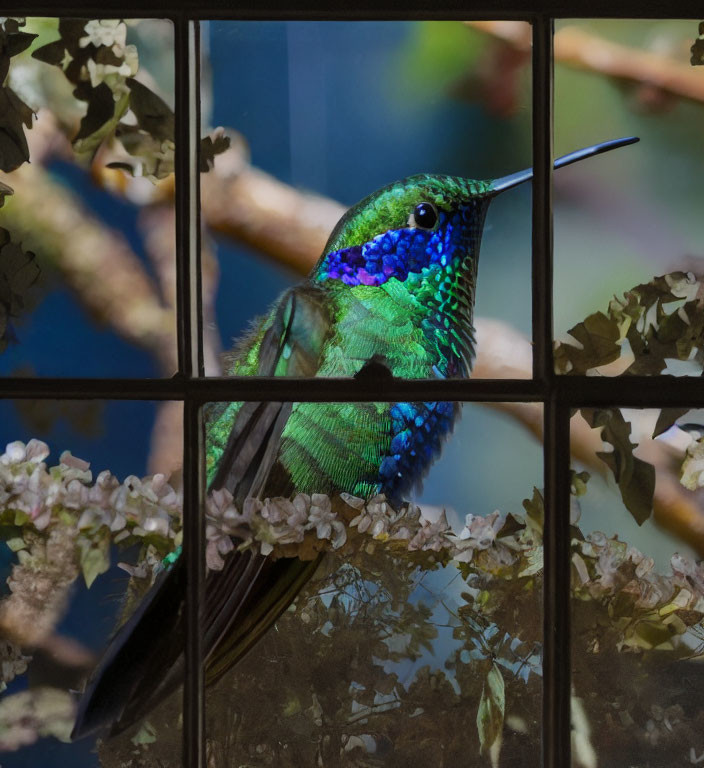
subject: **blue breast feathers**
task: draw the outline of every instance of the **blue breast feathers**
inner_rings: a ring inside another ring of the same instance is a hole
[[[398,502],[403,498],[421,481],[430,465],[439,454],[442,442],[451,431],[459,410],[458,406],[451,402],[421,402],[419,403],[394,403],[391,408],[392,428],[393,437],[390,448],[390,454],[383,458],[379,471],[379,490],[393,502]]]

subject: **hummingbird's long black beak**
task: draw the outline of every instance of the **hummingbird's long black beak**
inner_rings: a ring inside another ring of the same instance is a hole
[[[557,169],[579,161],[617,148],[639,142],[639,137],[625,137],[596,144],[570,153],[555,160],[553,168]],[[529,168],[492,181],[493,183],[488,195],[492,196],[532,179],[533,175],[533,169]]]

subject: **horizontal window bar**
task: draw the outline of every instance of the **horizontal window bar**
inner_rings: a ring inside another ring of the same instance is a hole
[[[192,19],[293,20],[350,20],[493,19],[497,18],[530,20],[537,17],[574,18],[698,18],[697,8],[693,3],[676,0],[665,3],[654,0],[623,0],[616,2],[609,0],[545,0],[533,12],[520,0],[487,0],[479,6],[471,7],[456,2],[428,3],[423,0],[407,0],[402,4],[372,0],[358,0],[353,4],[335,4],[325,0],[317,0],[285,5],[276,0],[260,0],[256,3],[213,0],[196,5],[192,0],[171,0],[166,11],[162,3],[141,3],[134,0],[104,0],[99,4],[92,0],[75,0],[70,4],[60,4],[46,0],[7,6],[2,10],[5,16],[82,16],[94,18],[174,18],[180,14]]]
[[[704,407],[704,386],[700,377],[555,377],[550,385],[537,380],[505,379],[472,379],[410,380],[397,378],[365,380],[330,378],[301,379],[278,377],[221,377],[190,379],[175,377],[171,379],[110,379],[14,378],[0,379],[0,399],[72,399],[185,400],[203,402],[219,400],[267,400],[324,402],[339,401],[367,401],[442,400],[499,402],[522,402],[547,401],[553,393],[561,403],[571,407],[591,406],[656,407],[676,406],[689,407]]]
[[[407,399],[425,399],[513,401],[534,401],[543,399],[545,393],[538,383],[530,380],[412,380],[388,378],[382,381],[347,378],[325,378],[303,379],[276,377],[218,377],[193,379],[176,378],[166,379],[0,379],[0,398],[9,399],[55,398],[60,399],[138,399],[211,401],[216,400],[345,401],[391,401]]]

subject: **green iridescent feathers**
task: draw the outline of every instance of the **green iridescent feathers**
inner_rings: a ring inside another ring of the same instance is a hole
[[[345,248],[369,242],[378,235],[389,230],[407,227],[410,213],[416,205],[422,202],[430,202],[444,210],[452,210],[472,197],[483,197],[492,191],[492,181],[478,181],[443,175],[418,174],[381,188],[349,209],[337,224],[328,241],[323,255]]]

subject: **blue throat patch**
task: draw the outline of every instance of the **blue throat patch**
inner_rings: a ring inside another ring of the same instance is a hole
[[[389,230],[375,237],[371,241],[332,252],[324,258],[317,272],[317,279],[337,279],[350,286],[365,285],[378,287],[393,277],[404,282],[410,273],[420,274],[423,270],[435,265],[445,266],[459,255],[464,256],[475,237],[474,227],[481,231],[483,217],[477,217],[477,203],[473,202],[449,214],[443,211],[438,211],[438,223],[434,229],[428,230],[416,227]]]

